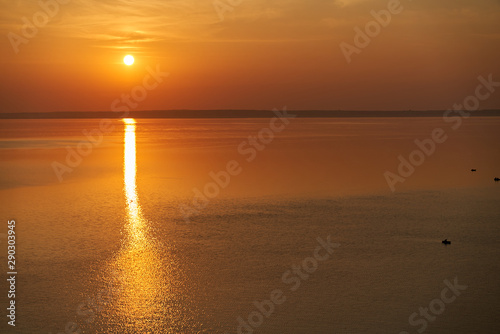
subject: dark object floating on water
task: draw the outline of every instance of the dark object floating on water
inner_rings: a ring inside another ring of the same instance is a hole
[[[451,241],[449,241],[446,239],[441,242],[446,245],[452,244],[451,243]]]
[[[471,172],[476,172],[476,169],[471,169]]]
[[[495,176],[494,181],[498,182],[499,180],[500,182],[500,178],[496,177]]]

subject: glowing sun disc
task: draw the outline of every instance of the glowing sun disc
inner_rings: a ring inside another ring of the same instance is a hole
[[[134,57],[130,55],[126,55],[123,60],[125,64],[129,66],[133,64],[134,62]]]

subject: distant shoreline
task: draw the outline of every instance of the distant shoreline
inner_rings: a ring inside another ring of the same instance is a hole
[[[143,111],[130,111],[126,117],[129,118],[171,118],[175,119],[188,118],[198,119],[205,118],[268,118],[276,116],[273,111],[267,110],[145,110]],[[386,117],[442,117],[445,111],[347,111],[337,110],[333,111],[321,110],[290,110],[287,112],[301,118],[331,118]],[[84,112],[65,111],[61,112],[18,113],[0,113],[0,119],[101,119],[105,118],[112,119],[118,119],[123,118],[123,112],[113,112],[109,111],[101,112]],[[470,112],[471,117],[500,117],[500,110],[479,110]]]

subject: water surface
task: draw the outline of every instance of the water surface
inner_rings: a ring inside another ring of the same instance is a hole
[[[424,331],[428,333],[496,333],[500,320],[498,246],[500,207],[499,185],[492,178],[500,175],[499,118],[469,118],[459,130],[453,131],[439,118],[295,119],[250,161],[237,148],[270,124],[268,119],[112,120],[114,128],[59,180],[53,169],[53,162],[67,164],[68,147],[75,150],[87,140],[81,131],[99,129],[99,120],[4,120],[0,137],[0,213],[4,220],[16,219],[18,236],[18,318],[15,333],[60,333],[72,321],[82,333],[237,333],[238,317],[245,319],[257,309],[253,302],[270,299],[271,291],[281,289],[286,299],[253,332],[259,333],[415,333],[422,327],[409,325],[409,315],[440,297],[446,278],[468,286]],[[399,154],[406,158],[416,149],[415,139],[424,140],[437,127],[445,129],[449,138],[392,193],[383,175],[387,170],[397,173]],[[341,246],[294,290],[281,279],[283,274],[312,255],[320,239],[329,237]],[[213,181],[209,172],[219,173],[233,160],[238,162],[242,172],[231,178],[229,184],[186,222],[181,207],[191,206],[195,193]],[[440,244],[445,237],[453,241],[451,246]]]

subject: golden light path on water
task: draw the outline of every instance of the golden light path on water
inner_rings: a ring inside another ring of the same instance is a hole
[[[126,201],[126,207],[127,219],[124,228],[125,233],[122,243],[122,248],[112,265],[118,294],[114,307],[116,313],[112,316],[116,326],[122,327],[123,333],[154,333],[165,332],[165,315],[172,312],[169,301],[172,297],[171,280],[165,274],[165,265],[159,255],[158,245],[152,237],[149,228],[148,220],[144,218],[137,190],[136,132],[136,123],[134,119],[123,119],[124,125],[124,158],[123,162],[124,178],[124,190]]]
[[[136,123],[134,119],[124,119],[125,126],[124,139],[124,187],[128,210],[128,221],[129,237],[136,246],[148,241],[145,240],[144,231],[147,227],[143,218],[140,206],[138,201],[136,181],[137,170],[136,155]]]

